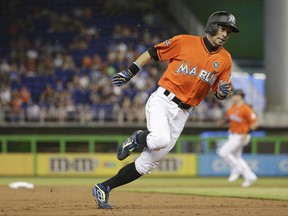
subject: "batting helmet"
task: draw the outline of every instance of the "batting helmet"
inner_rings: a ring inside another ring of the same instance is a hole
[[[238,33],[239,31],[239,30],[236,26],[236,20],[234,16],[230,13],[226,11],[216,11],[218,12],[214,12],[209,18],[206,25],[205,32],[211,35],[215,35],[218,29],[218,25],[231,26],[232,28],[232,32]]]

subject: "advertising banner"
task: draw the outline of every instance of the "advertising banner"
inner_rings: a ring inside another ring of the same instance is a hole
[[[75,176],[80,175],[89,176],[93,175],[98,176],[109,176],[114,175],[125,165],[134,161],[137,157],[137,155],[132,155],[124,161],[120,161],[116,158],[115,154],[37,154],[37,176],[53,176],[57,175],[66,176]],[[157,168],[153,171],[151,175],[160,176],[167,176],[171,175],[176,176],[195,176],[196,174],[197,161],[195,155],[187,154],[188,155],[180,154],[171,154],[161,161]]]
[[[0,175],[2,176],[7,175],[11,175],[16,176],[14,175],[28,176],[32,176],[34,172],[33,168],[34,168],[33,154],[23,154],[11,153],[7,154],[3,153],[5,154],[0,154]]]
[[[267,154],[255,155],[249,154],[243,155],[243,157],[254,172],[259,176],[288,176],[288,155],[283,154],[281,155]],[[206,155],[203,154],[198,156],[199,170],[199,176],[228,176],[230,173],[229,168],[222,159],[218,156],[214,154]]]

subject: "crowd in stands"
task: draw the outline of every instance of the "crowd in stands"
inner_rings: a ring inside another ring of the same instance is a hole
[[[125,86],[120,88],[113,85],[110,77],[115,73],[127,68],[138,56],[148,48],[176,34],[178,29],[168,28],[160,15],[153,12],[149,5],[149,1],[138,5],[136,2],[128,8],[124,1],[96,1],[91,5],[86,6],[70,0],[70,7],[52,0],[42,1],[39,5],[32,4],[22,5],[30,1],[20,1],[10,0],[19,3],[24,15],[7,21],[9,25],[6,33],[9,39],[5,45],[7,52],[1,52],[0,61],[0,121],[16,122],[23,121],[56,121],[61,123],[75,121],[85,122],[102,121],[133,122],[145,122],[145,105],[148,97],[157,87],[157,82],[166,66],[166,62],[152,62],[146,66]],[[211,94],[194,112],[190,119],[192,121],[209,121],[222,118],[224,105]]]

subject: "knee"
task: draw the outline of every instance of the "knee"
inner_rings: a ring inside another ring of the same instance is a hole
[[[228,151],[227,153],[224,149],[220,149],[217,153],[221,158],[226,158],[228,155]]]
[[[154,168],[156,168],[156,166],[160,163],[158,162],[144,162],[143,164],[143,161],[141,162],[138,160],[135,161],[135,166],[138,173],[142,175],[145,175],[151,173]]]
[[[168,146],[170,142],[170,136],[161,135],[153,133],[150,133],[147,138],[147,145],[150,150],[159,150],[164,148]]]

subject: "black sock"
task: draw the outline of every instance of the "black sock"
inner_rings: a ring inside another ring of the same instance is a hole
[[[147,147],[147,136],[150,132],[147,130],[144,131],[138,134],[136,140],[139,145],[145,147]]]
[[[127,165],[120,169],[118,173],[113,177],[102,183],[101,183],[106,189],[108,186],[112,189],[122,185],[126,184],[135,180],[142,176],[142,175],[138,173],[135,166],[135,162],[134,162]]]

